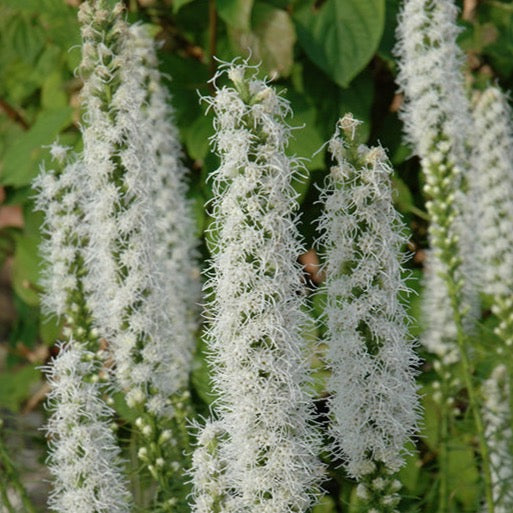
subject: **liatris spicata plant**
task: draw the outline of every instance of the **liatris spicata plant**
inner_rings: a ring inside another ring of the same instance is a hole
[[[233,63],[221,72],[226,73],[234,86],[217,88],[215,97],[206,99],[216,116],[213,143],[222,163],[213,175],[214,197],[212,207],[214,248],[208,283],[211,295],[208,307],[210,322],[207,336],[213,375],[213,385],[218,397],[214,410],[219,435],[215,435],[215,453],[208,457],[194,456],[193,480],[195,484],[193,512],[207,512],[298,513],[307,511],[317,494],[323,467],[318,460],[319,440],[313,425],[312,405],[309,390],[309,369],[301,330],[304,323],[304,287],[301,267],[296,261],[301,249],[295,224],[296,194],[290,182],[298,171],[298,164],[284,154],[290,131],[283,118],[290,112],[289,104],[266,82],[258,79],[246,63]],[[222,470],[212,501],[205,497],[211,487],[203,484],[204,467],[213,457]],[[205,453],[204,443],[197,450]]]
[[[396,512],[400,483],[391,476],[402,466],[406,443],[416,431],[419,407],[416,391],[415,376],[418,359],[414,351],[414,344],[408,333],[406,312],[399,299],[400,294],[409,290],[402,275],[403,247],[406,243],[405,228],[392,203],[391,168],[383,148],[358,145],[358,122],[348,113],[339,122],[328,147],[335,161],[321,195],[324,210],[319,223],[321,237],[318,243],[324,250],[324,262],[326,301],[325,320],[327,328],[327,363],[331,373],[328,384],[333,453],[343,460],[348,473],[359,481],[357,492],[369,511]]]
[[[115,434],[110,423],[113,412],[102,399],[102,389],[95,380],[101,370],[101,363],[96,354],[87,349],[87,345],[70,339],[67,345],[61,345],[59,355],[48,365],[47,374],[52,389],[48,397],[48,404],[52,411],[47,427],[50,437],[50,469],[54,477],[54,489],[50,497],[50,508],[57,513],[128,513],[131,508]]]
[[[105,374],[97,330],[92,325],[90,312],[84,292],[84,247],[87,240],[83,211],[84,169],[82,161],[75,156],[68,157],[66,148],[54,143],[50,149],[54,160],[52,169],[42,171],[34,184],[38,193],[36,207],[45,213],[43,229],[46,235],[41,251],[46,264],[44,275],[45,293],[43,303],[47,312],[65,318],[65,330],[70,342],[61,345],[59,354],[46,368],[51,388],[47,403],[52,413],[47,426],[50,450],[50,469],[54,477],[54,488],[49,500],[51,509],[58,513],[73,511],[84,513],[117,513],[128,512],[130,502],[115,434],[112,429],[113,412],[104,401],[105,388],[102,378]]]
[[[463,63],[462,53],[456,43],[458,29],[455,22],[457,11],[452,0],[406,0],[399,20],[397,53],[400,59],[400,70],[398,82],[405,95],[402,113],[407,135],[421,161],[425,182],[424,190],[430,197],[426,204],[430,219],[429,232],[431,268],[440,279],[427,280],[426,286],[443,285],[444,294],[427,289],[426,294],[430,299],[424,306],[431,309],[425,317],[432,325],[439,326],[443,323],[449,327],[448,331],[437,328],[434,334],[443,335],[443,340],[428,341],[433,334],[427,328],[426,347],[435,346],[439,355],[441,346],[447,345],[447,354],[452,353],[456,344],[479,442],[489,513],[493,513],[493,503],[489,457],[477,394],[473,381],[468,338],[471,314],[477,302],[476,253],[470,241],[475,238],[476,223],[472,215],[474,190],[468,179],[469,167],[467,155],[467,130],[471,123],[469,102],[466,97],[461,68]],[[447,467],[448,463],[447,449],[449,405],[444,402],[441,435],[440,463],[441,467],[440,500],[439,511],[445,513],[448,509]],[[439,367],[445,393],[445,400],[449,400],[449,374],[443,356]],[[447,311],[451,312],[452,323],[447,324]],[[456,340],[451,339],[455,331]]]
[[[84,147],[83,157],[87,199],[85,212],[88,229],[87,263],[88,273],[84,279],[96,328],[108,341],[115,365],[114,371],[118,385],[125,393],[127,404],[139,414],[135,424],[141,435],[140,458],[158,483],[157,503],[164,512],[183,507],[187,490],[183,480],[183,444],[188,444],[185,423],[188,377],[192,358],[193,340],[190,318],[191,296],[197,288],[191,285],[189,263],[192,252],[190,231],[182,237],[192,224],[184,198],[177,198],[184,190],[183,169],[178,162],[180,154],[171,154],[177,147],[173,128],[165,126],[171,119],[159,78],[153,44],[142,27],[129,27],[121,16],[122,3],[107,11],[104,0],[82,3],[79,16],[83,40],[83,57],[79,72],[84,80],[82,100],[85,113],[82,128]],[[166,208],[176,210],[176,217],[162,214]],[[174,280],[179,285],[176,289],[165,280]],[[170,270],[177,271],[177,276],[165,276]],[[174,186],[162,191],[175,177]],[[179,292],[187,296],[173,298]],[[168,199],[174,203],[163,206]]]
[[[456,345],[454,322],[447,318],[447,312],[456,309],[466,331],[470,331],[478,308],[475,261],[476,253],[471,242],[474,238],[474,218],[464,206],[469,198],[463,193],[468,173],[467,131],[471,124],[470,105],[466,96],[462,71],[463,55],[455,42],[459,31],[455,21],[457,11],[452,0],[407,0],[399,19],[397,52],[400,68],[398,83],[405,96],[401,112],[407,138],[420,158],[425,179],[424,191],[430,198],[426,205],[430,218],[429,232],[431,248],[428,258],[433,262],[427,266],[428,273],[454,276],[454,290],[441,294],[437,289],[441,284],[435,276],[426,281],[426,303],[424,309],[426,332],[421,339],[428,349],[443,358],[445,345],[448,363],[452,363]],[[459,304],[453,305],[455,299]]]
[[[513,489],[511,485],[513,481],[513,436],[511,420],[511,412],[510,385],[511,375],[508,371],[508,367],[504,365],[498,365],[492,372],[491,376],[483,383],[482,392],[484,397],[483,414],[485,425],[485,434],[490,447],[493,490],[493,495],[496,513],[510,513],[513,509]]]
[[[475,171],[474,175],[480,195],[478,206],[480,222],[479,236],[481,252],[482,267],[484,271],[481,281],[484,292],[492,297],[492,311],[498,316],[500,323],[496,332],[507,347],[513,346],[513,167],[513,126],[511,120],[512,112],[503,93],[496,87],[489,87],[479,96],[474,109],[474,131],[475,135],[473,161]]]

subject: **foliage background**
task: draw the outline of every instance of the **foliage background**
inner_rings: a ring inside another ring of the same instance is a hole
[[[427,222],[422,198],[418,162],[402,142],[402,126],[397,114],[401,101],[393,81],[397,68],[393,54],[395,23],[401,0],[128,0],[128,19],[149,24],[154,35],[161,42],[160,57],[162,71],[167,74],[187,164],[191,171],[190,193],[195,203],[198,236],[204,236],[211,220],[205,204],[212,195],[208,175],[216,166],[216,158],[208,149],[213,124],[198,96],[211,94],[210,80],[218,64],[212,55],[226,61],[249,52],[290,101],[295,114],[290,123],[297,128],[289,147],[290,153],[304,158],[308,176],[297,185],[302,209],[301,230],[310,249],[315,233],[313,221],[318,215],[318,188],[329,169],[323,144],[331,135],[337,118],[349,111],[364,122],[368,142],[386,147],[395,169],[396,205],[411,230],[411,286],[418,294],[408,297],[415,335],[420,334],[419,308]],[[80,37],[76,16],[79,0],[0,0],[0,415],[7,421],[3,434],[11,451],[17,455],[27,482],[33,481],[38,467],[33,458],[44,460],[44,441],[36,426],[44,421],[42,403],[47,389],[38,367],[50,358],[60,327],[41,313],[38,300],[41,265],[38,254],[40,214],[33,211],[33,191],[30,185],[47,153],[45,147],[58,136],[61,143],[79,148],[81,143],[78,130],[80,80],[73,74],[80,60]],[[462,13],[460,42],[468,56],[467,77],[469,87],[481,87],[488,81],[497,81],[506,90],[513,89],[513,2],[494,0],[458,1]],[[436,511],[436,469],[438,405],[432,399],[434,375],[429,354],[422,354],[424,361],[420,382],[425,412],[422,435],[401,476],[408,499],[403,502],[404,511]],[[474,442],[471,426],[464,414],[452,434],[449,477],[454,511],[477,511],[480,494],[479,476],[473,454]],[[351,511],[352,486],[335,469],[326,485],[329,493],[315,513]],[[192,381],[199,411],[204,411],[212,398],[208,386],[208,370],[202,356],[200,339]],[[485,348],[496,342],[492,333],[494,318],[485,314],[485,320],[480,328],[479,347]],[[302,256],[305,265],[317,262],[314,251]],[[201,246],[203,258],[208,258],[208,239]],[[320,335],[313,318],[311,337]],[[480,372],[486,375],[488,361],[484,358]],[[312,299],[314,316],[319,300]]]

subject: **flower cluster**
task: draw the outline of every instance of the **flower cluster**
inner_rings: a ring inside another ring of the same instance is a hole
[[[72,511],[78,513],[128,513],[130,509],[130,502],[125,480],[122,476],[122,465],[115,435],[109,422],[113,413],[101,398],[97,381],[99,362],[95,354],[87,349],[86,345],[71,339],[69,343],[60,347],[59,355],[53,360],[46,370],[51,389],[48,399],[48,404],[52,411],[46,430],[50,436],[50,469],[54,477],[54,487],[49,503],[52,510],[61,513]]]
[[[452,363],[456,354],[454,336],[454,316],[462,317],[466,329],[471,330],[478,305],[476,286],[476,251],[474,246],[476,218],[470,197],[474,193],[468,182],[467,131],[471,124],[470,106],[465,91],[462,72],[463,54],[455,42],[459,31],[455,22],[457,10],[452,0],[407,0],[399,19],[397,53],[400,60],[398,83],[405,95],[402,116],[408,138],[420,158],[425,178],[425,192],[430,198],[426,205],[431,221],[429,231],[431,250],[428,272],[439,275],[426,281],[426,300],[424,308],[427,329],[422,339],[427,348],[437,354],[448,363]],[[451,312],[452,322],[448,322],[447,312]],[[444,293],[436,289],[441,285]]]
[[[301,249],[295,224],[296,194],[290,182],[298,166],[284,154],[290,130],[283,120],[291,107],[266,82],[249,75],[247,64],[232,64],[227,73],[234,86],[218,88],[216,96],[207,100],[216,115],[213,143],[222,161],[213,176],[214,199],[212,204],[214,252],[207,285],[211,292],[207,315],[211,318],[208,336],[214,387],[219,397],[215,409],[223,434],[216,447],[218,461],[224,462],[222,481],[226,491],[220,511],[303,513],[312,505],[323,469],[317,458],[319,442],[313,423],[312,407],[308,386],[310,373],[301,332],[305,317],[301,310],[304,300],[301,266],[296,262]],[[204,487],[195,490],[194,512],[206,512],[200,500]],[[204,471],[195,465],[193,472],[196,476]],[[205,459],[194,457],[195,464]]]
[[[349,474],[358,479],[374,473],[381,464],[391,473],[400,469],[405,444],[415,431],[418,412],[415,378],[417,359],[407,330],[406,313],[399,299],[400,292],[409,291],[402,276],[403,248],[406,242],[403,225],[392,204],[391,169],[382,147],[369,148],[357,143],[358,123],[350,114],[340,120],[329,147],[335,161],[321,197],[325,208],[318,226],[322,234],[318,243],[324,250],[325,289],[327,296],[325,312],[328,350],[327,362],[332,374],[328,382],[330,412],[332,419],[331,431],[334,441],[334,453],[344,459]],[[397,502],[391,501],[389,510],[382,503],[380,511],[392,511]]]
[[[473,160],[475,178],[480,195],[478,207],[480,223],[479,233],[483,274],[481,281],[484,292],[492,296],[493,302],[492,310],[501,321],[496,331],[508,347],[513,345],[513,172],[513,126],[511,122],[511,110],[502,92],[496,87],[490,87],[479,96],[474,109],[474,125],[475,139]]]
[[[105,375],[97,330],[91,324],[89,307],[84,292],[84,248],[87,236],[83,221],[83,164],[80,158],[69,154],[68,149],[54,143],[50,150],[53,160],[51,169],[43,169],[33,185],[37,191],[36,207],[45,213],[43,231],[46,236],[41,248],[46,267],[44,276],[45,294],[43,301],[48,313],[64,318],[66,332],[70,339],[53,362],[46,367],[51,387],[48,403],[52,413],[47,428],[50,439],[50,469],[54,476],[54,489],[50,498],[50,507],[57,512],[78,511],[86,513],[128,512],[129,498],[121,467],[117,442],[111,428],[112,412],[103,399],[105,388],[101,381]]]
[[[89,349],[97,355],[94,367],[98,372],[96,380],[110,377],[101,364],[100,338],[105,341],[113,360],[117,387],[124,391],[127,402],[139,415],[135,423],[146,446],[141,458],[154,477],[168,488],[169,477],[177,472],[177,460],[183,461],[183,445],[188,436],[185,423],[188,397],[188,382],[194,344],[194,316],[197,288],[193,223],[189,205],[185,198],[185,173],[167,95],[161,83],[153,42],[142,26],[129,26],[122,17],[123,7],[119,2],[111,10],[105,0],[90,0],[81,4],[79,12],[83,42],[83,58],[79,71],[84,83],[81,99],[84,109],[82,132],[84,144],[83,154],[69,161],[63,172],[43,172],[35,183],[39,192],[38,207],[47,214],[44,229],[47,236],[42,249],[49,266],[44,279],[47,310],[65,317],[70,337],[82,344],[69,343],[73,350]],[[78,389],[92,378],[77,371],[70,374]],[[56,159],[65,162],[66,149],[54,144],[51,151]],[[176,500],[172,492],[159,490],[159,501]],[[99,402],[104,388],[95,392]],[[65,442],[60,437],[54,452]],[[174,480],[183,484],[183,478]]]
[[[513,510],[513,490],[511,486],[513,479],[513,459],[512,455],[513,443],[513,435],[511,423],[511,414],[510,405],[512,404],[510,396],[511,388],[510,382],[512,378],[505,365],[499,365],[493,371],[491,375],[483,384],[483,394],[484,398],[483,411],[485,426],[485,433],[490,447],[493,490],[495,506],[495,513],[507,513]]]

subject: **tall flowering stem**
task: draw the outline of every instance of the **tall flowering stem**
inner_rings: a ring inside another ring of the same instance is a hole
[[[335,162],[321,195],[324,210],[319,225],[322,236],[318,243],[324,250],[325,289],[327,296],[325,316],[328,348],[327,362],[332,374],[328,382],[333,452],[344,461],[348,473],[359,481],[358,494],[370,511],[395,512],[399,499],[397,492],[401,485],[391,476],[402,466],[406,443],[416,431],[419,406],[416,392],[415,375],[418,362],[412,339],[408,336],[406,312],[399,300],[399,293],[409,291],[402,276],[403,247],[406,243],[403,224],[392,203],[391,168],[382,147],[369,148],[358,144],[358,122],[349,114],[340,120],[329,147]]]
[[[137,454],[158,483],[158,506],[163,512],[184,508],[186,491],[182,469],[184,445],[188,444],[185,424],[188,396],[187,388],[194,340],[190,322],[192,300],[172,296],[178,292],[190,294],[196,287],[189,287],[191,272],[185,261],[192,256],[191,231],[184,237],[174,231],[183,222],[186,229],[191,223],[185,198],[177,198],[184,190],[183,169],[179,163],[179,154],[171,154],[177,147],[174,131],[164,126],[171,118],[158,73],[153,43],[141,26],[129,27],[122,17],[122,3],[107,11],[105,0],[83,2],[79,15],[83,40],[83,59],[79,70],[85,84],[82,93],[85,120],[82,127],[87,194],[86,217],[89,230],[87,253],[88,273],[85,281],[96,327],[109,342],[115,366],[115,374],[119,387],[125,391],[127,403],[139,413],[135,425],[141,435],[142,446]],[[163,215],[166,208],[175,211],[177,216]],[[177,290],[166,280],[176,280]],[[173,186],[166,191],[160,190],[167,185]],[[166,276],[172,270],[176,275]]]
[[[84,291],[84,248],[87,241],[83,211],[84,169],[82,161],[75,156],[68,157],[66,148],[55,144],[50,148],[54,160],[52,169],[42,170],[34,185],[38,193],[36,207],[45,213],[43,228],[46,235],[41,249],[46,265],[44,276],[45,293],[43,303],[47,312],[64,318],[69,343],[61,345],[59,355],[45,368],[52,388],[47,402],[52,413],[46,428],[50,438],[50,470],[54,476],[54,488],[49,500],[51,509],[59,513],[78,511],[85,513],[128,513],[130,502],[116,438],[112,428],[113,412],[104,401],[106,374],[97,330],[92,326],[90,309]]]
[[[216,97],[206,99],[216,116],[213,143],[222,163],[213,175],[214,200],[212,206],[214,248],[208,283],[211,294],[207,309],[210,320],[208,339],[214,386],[219,398],[215,406],[217,433],[215,440],[215,454],[205,450],[204,444],[197,449],[206,457],[194,457],[193,479],[196,483],[194,512],[298,513],[307,511],[317,495],[322,468],[317,458],[319,440],[313,425],[312,403],[309,388],[309,368],[305,353],[306,345],[300,332],[304,322],[304,286],[297,258],[302,250],[295,225],[296,194],[290,182],[298,170],[298,165],[284,154],[290,131],[284,120],[291,107],[264,81],[258,80],[246,64],[231,64],[226,71],[233,87],[217,88]],[[216,484],[216,500],[205,500],[205,490],[211,490],[211,485],[201,485],[200,477],[213,457],[223,471]]]
[[[473,113],[475,140],[473,160],[478,188],[480,192],[480,202],[478,207],[480,215],[480,228],[479,232],[483,273],[482,282],[484,292],[493,298],[493,312],[498,316],[500,323],[495,332],[502,339],[506,348],[511,351],[513,344],[513,232],[511,228],[513,224],[513,126],[511,120],[512,113],[505,96],[497,87],[489,87],[477,99]]]
[[[513,490],[511,486],[513,479],[513,434],[511,420],[511,411],[510,384],[511,376],[506,365],[498,365],[492,372],[491,376],[484,382],[483,387],[484,402],[483,407],[483,415],[486,429],[485,433],[490,446],[493,490],[493,495],[496,506],[495,513],[507,513],[513,510]]]
[[[491,482],[490,461],[477,394],[473,383],[468,340],[469,314],[475,306],[477,294],[475,270],[471,262],[478,260],[470,241],[474,236],[475,224],[464,204],[472,205],[471,196],[464,197],[464,188],[469,196],[474,193],[467,180],[469,166],[466,154],[467,129],[472,123],[461,70],[463,57],[456,43],[458,29],[455,22],[457,11],[452,0],[406,0],[399,20],[397,53],[401,61],[398,82],[406,97],[402,113],[408,137],[420,159],[425,179],[425,192],[430,198],[426,205],[430,217],[429,236],[431,247],[431,269],[437,273],[445,292],[443,301],[439,301],[438,306],[451,312],[453,325],[442,341],[435,341],[436,345],[450,343],[448,353],[454,354],[452,336],[454,332],[466,387],[478,435],[489,513],[494,511]],[[446,481],[442,481],[440,511],[447,511],[448,492]],[[438,324],[447,321],[442,309],[441,316],[435,311],[430,311],[427,319]],[[447,461],[447,446],[443,444],[441,462],[444,466]],[[447,426],[447,407],[445,407],[445,420],[442,425]],[[433,309],[436,305],[433,300],[427,304]],[[441,436],[447,438],[447,428]],[[427,290],[428,296],[434,292]]]

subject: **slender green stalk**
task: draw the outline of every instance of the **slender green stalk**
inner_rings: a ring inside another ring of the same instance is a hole
[[[441,407],[442,405],[441,415],[440,432],[439,453],[438,457],[439,465],[439,476],[440,480],[439,491],[439,498],[438,513],[447,513],[449,504],[448,481],[448,449],[449,427],[449,408],[445,399],[447,396],[447,385],[445,377],[442,377],[443,381],[442,382],[443,390]]]
[[[3,468],[3,475],[7,477],[7,481],[18,494],[22,502],[25,513],[37,513],[31,501],[25,488],[21,482],[15,466],[5,448],[3,441],[0,436],[0,463]],[[0,492],[3,498],[4,504],[8,509],[10,513],[16,513],[9,500],[7,494],[7,488],[3,479],[0,479]]]
[[[491,468],[490,455],[485,435],[484,425],[481,414],[481,410],[476,391],[472,377],[472,370],[468,354],[468,338],[464,330],[460,303],[459,288],[450,272],[447,278],[447,283],[452,306],[455,325],[457,329],[457,341],[459,349],[464,380],[468,395],[470,407],[473,417],[478,439],[478,443],[482,461],[482,469],[485,488],[485,494],[488,513],[494,513],[493,486]]]

